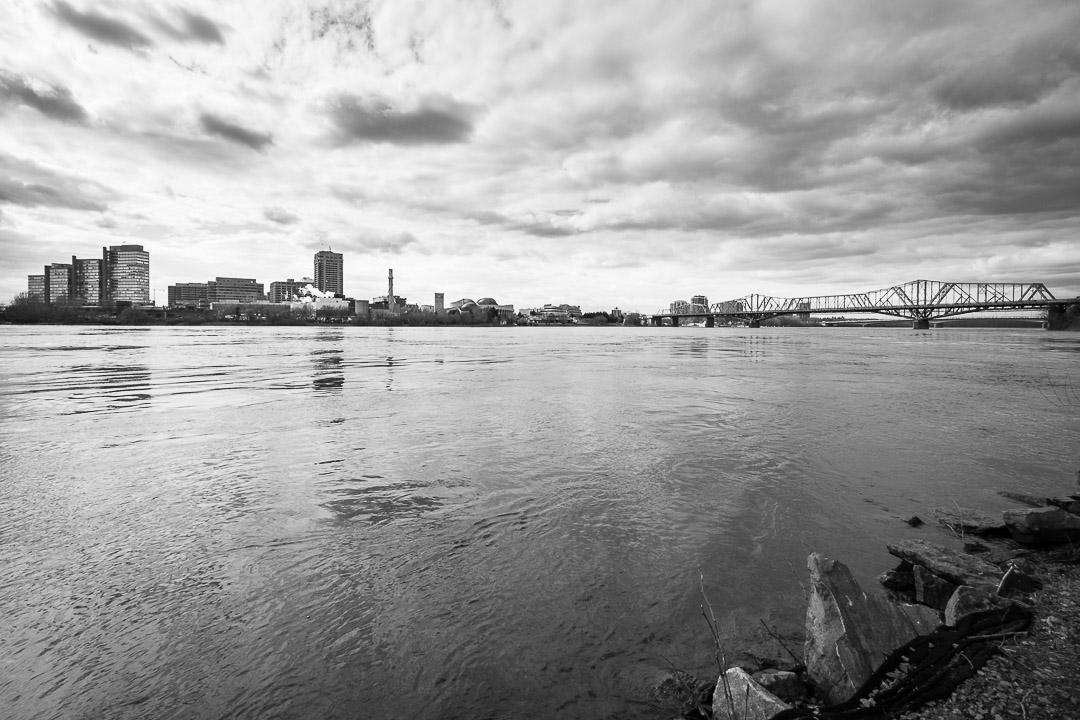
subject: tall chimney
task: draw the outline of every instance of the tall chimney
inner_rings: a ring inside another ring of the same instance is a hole
[[[387,297],[388,305],[388,309],[392,312],[396,312],[396,302],[394,298],[393,279],[393,271],[391,267],[388,276],[388,293]]]

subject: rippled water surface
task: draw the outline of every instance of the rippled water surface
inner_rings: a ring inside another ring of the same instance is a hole
[[[671,666],[708,676],[713,652],[700,611],[702,585],[729,645],[779,654],[758,621],[800,643],[806,554],[818,550],[847,561],[865,583],[891,565],[883,543],[902,537],[939,537],[935,528],[911,529],[900,518],[956,503],[995,511],[1007,505],[994,492],[1003,487],[1050,494],[1071,490],[1080,455],[1080,335],[1040,331],[828,329],[99,328],[6,326],[0,330],[0,703],[11,718],[656,718],[649,690]]]

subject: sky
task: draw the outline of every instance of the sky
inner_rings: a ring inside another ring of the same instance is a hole
[[[1074,0],[849,0],[618,2],[471,0],[152,2],[117,0],[5,0],[0,5],[0,302],[9,301],[46,263],[101,256],[101,246],[136,243],[150,251],[152,292],[164,304],[167,285],[230,276],[272,281],[313,275],[313,253],[324,248],[344,253],[345,294],[363,299],[385,293],[387,269],[394,268],[395,292],[413,302],[488,297],[524,308],[553,302],[648,312],[700,293],[717,302],[754,293],[787,297],[875,290],[917,279],[965,282],[1043,282],[1058,297],[1080,296],[1080,4]]]

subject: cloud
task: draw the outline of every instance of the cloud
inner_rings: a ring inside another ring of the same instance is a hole
[[[87,112],[74,98],[70,90],[62,86],[54,86],[42,91],[34,88],[25,77],[0,73],[0,103],[5,101],[22,104],[35,109],[45,115],[64,122],[85,123],[87,119]]]
[[[123,21],[91,11],[83,12],[76,10],[63,0],[57,0],[51,8],[55,16],[65,24],[86,36],[104,43],[127,49],[139,49],[153,45],[150,38]]]
[[[200,117],[201,124],[206,132],[226,139],[232,142],[244,145],[255,150],[261,151],[265,145],[272,144],[272,136],[267,133],[262,133],[248,129],[205,112]]]
[[[464,143],[472,133],[473,126],[468,107],[445,97],[428,97],[416,109],[405,111],[394,108],[388,101],[376,98],[364,99],[349,95],[340,95],[329,103],[329,116],[336,128],[335,143],[339,145],[354,143],[387,143],[405,145]]]
[[[273,222],[284,225],[289,225],[298,222],[300,218],[296,215],[280,207],[265,208],[263,213],[265,218]]]
[[[372,253],[378,253],[400,255],[407,249],[419,250],[423,252],[417,239],[413,234],[404,231],[396,232],[387,232],[377,229],[365,228],[360,233],[344,239],[334,241],[334,251],[363,254]],[[316,238],[313,243],[307,243],[311,249],[325,249],[325,238]]]
[[[154,19],[153,24],[163,32],[174,39],[185,41],[189,40],[202,43],[224,45],[225,39],[218,25],[204,16],[187,10],[181,10],[179,24],[175,25],[159,17]]]
[[[31,162],[0,153],[0,202],[30,207],[37,206],[55,207],[102,212],[108,207],[104,201],[117,196],[115,192],[99,183],[53,171]]]

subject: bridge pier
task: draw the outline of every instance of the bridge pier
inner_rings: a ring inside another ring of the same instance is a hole
[[[705,328],[711,328],[715,327],[715,318],[711,315],[706,315]]]
[[[679,322],[679,317],[675,315],[671,316],[672,327],[678,327],[680,323]]]
[[[1065,330],[1080,326],[1080,300],[1076,299],[1053,301],[1047,305],[1047,317],[1045,326],[1047,330]]]
[[[912,324],[912,329],[917,330],[926,330],[930,329],[930,322],[928,318],[914,318]]]
[[[752,329],[759,329],[761,326],[761,321],[757,319],[753,319],[748,321],[748,327]]]

